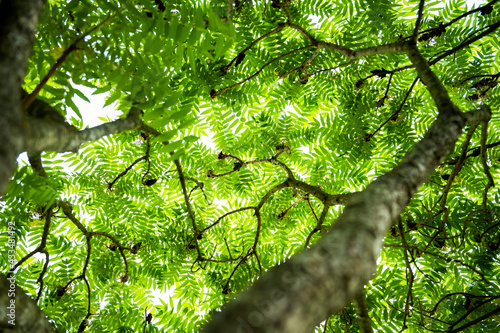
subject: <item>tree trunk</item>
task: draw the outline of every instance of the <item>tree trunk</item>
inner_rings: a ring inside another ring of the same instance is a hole
[[[25,73],[27,63],[33,42],[39,14],[44,3],[44,0],[1,0],[0,5],[0,76],[1,80],[0,89],[0,143],[0,194],[4,193],[9,179],[15,171],[16,159],[21,152],[24,141],[24,133],[23,118],[20,101],[21,87]]]
[[[26,295],[22,289],[15,285],[15,274],[9,279],[0,274],[0,332],[11,333],[53,333],[55,332],[44,314],[39,308],[33,299]]]

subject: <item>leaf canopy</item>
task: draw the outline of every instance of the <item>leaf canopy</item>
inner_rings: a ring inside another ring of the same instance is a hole
[[[51,0],[42,13],[23,88],[31,93],[59,58],[68,56],[36,97],[57,109],[78,131],[87,115],[74,103],[76,97],[93,100],[78,89],[78,84],[94,89],[94,94],[106,93],[106,105],[114,105],[126,115],[133,106],[143,111],[142,120],[151,128],[121,132],[83,145],[77,153],[43,152],[44,178],[21,161],[1,205],[0,244],[7,247],[9,222],[15,221],[16,262],[29,257],[15,272],[17,283],[39,303],[57,331],[122,332],[193,332],[203,327],[222,306],[267,271],[317,241],[335,222],[344,205],[326,207],[316,193],[283,185],[292,173],[296,179],[332,196],[355,193],[393,168],[426,133],[439,111],[403,49],[379,52],[374,47],[410,40],[416,25],[419,1],[364,0],[336,1],[153,1]],[[488,104],[493,111],[491,122],[461,137],[449,155],[424,184],[386,236],[376,272],[364,291],[372,326],[386,332],[410,331],[491,332],[499,331],[499,193],[488,178],[498,182],[500,134],[498,80],[500,76],[499,5],[494,1],[472,6],[463,0],[425,1],[417,47],[462,112]],[[346,304],[345,309],[325,319],[316,332],[362,331],[353,305]],[[2,252],[1,271],[6,273],[12,268],[6,252]],[[37,256],[27,256],[43,242],[47,243]]]

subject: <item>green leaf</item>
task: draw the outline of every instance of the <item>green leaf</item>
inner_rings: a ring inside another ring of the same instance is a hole
[[[199,137],[192,135],[188,136],[187,136],[182,139],[187,143],[190,143],[195,142],[200,139],[199,138]]]
[[[173,151],[178,149],[184,145],[185,144],[181,141],[174,141],[162,147],[160,150],[161,153],[169,153]]]
[[[155,142],[163,142],[171,140],[178,132],[177,130],[170,130],[165,133],[160,135],[156,137],[151,141]],[[164,148],[166,147],[162,147],[162,149]]]

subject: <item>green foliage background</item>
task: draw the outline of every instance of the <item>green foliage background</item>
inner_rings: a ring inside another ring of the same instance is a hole
[[[7,243],[7,221],[16,221],[17,256],[19,260],[40,244],[43,228],[43,208],[59,200],[69,200],[77,217],[89,230],[107,232],[127,247],[142,243],[137,253],[125,251],[129,266],[128,281],[123,283],[124,263],[107,238],[94,236],[87,276],[91,289],[91,312],[89,332],[143,332],[146,311],[153,314],[153,324],[147,326],[146,332],[193,332],[206,323],[213,312],[259,277],[259,263],[254,255],[240,261],[254,243],[257,221],[251,210],[233,213],[202,234],[199,244],[203,257],[225,262],[197,262],[197,250],[192,248],[194,234],[172,159],[179,158],[186,176],[203,183],[203,191],[188,179],[187,188],[199,230],[208,227],[224,214],[239,208],[256,205],[268,190],[288,178],[284,170],[270,163],[249,164],[226,176],[213,178],[206,175],[232,171],[236,159],[218,159],[219,151],[247,161],[275,156],[279,145],[289,146],[290,152],[279,157],[299,179],[334,195],[362,190],[372,180],[394,167],[428,128],[438,113],[427,89],[417,78],[405,53],[387,53],[349,61],[345,56],[322,48],[307,68],[279,78],[300,66],[316,52],[311,47],[264,65],[277,57],[310,44],[300,33],[288,27],[263,39],[248,50],[239,66],[225,67],[249,44],[287,20],[284,12],[263,1],[240,0],[227,20],[227,1],[164,1],[164,11],[153,1],[52,0],[42,14],[23,89],[31,92],[71,41],[112,15],[110,22],[84,39],[43,89],[40,97],[64,113],[71,109],[81,118],[70,119],[73,125],[81,129],[82,115],[72,100],[77,96],[87,99],[73,84],[80,84],[96,89],[95,94],[109,93],[106,104],[114,103],[126,114],[134,102],[144,113],[144,121],[165,135],[151,142],[149,179],[158,180],[153,186],[142,185],[147,163],[139,162],[109,190],[107,185],[147,151],[139,130],[121,133],[84,145],[78,153],[44,153],[43,162],[49,178],[41,178],[27,166],[20,165],[2,202],[0,244]],[[444,163],[423,186],[402,216],[405,228],[414,280],[408,299],[408,277],[398,227],[387,236],[378,271],[365,291],[373,326],[385,332],[398,332],[406,319],[409,332],[440,331],[471,322],[499,307],[499,194],[497,186],[488,191],[487,212],[483,211],[482,193],[487,182],[479,156],[470,156],[452,184],[445,211],[439,212],[439,202],[453,165]],[[419,1],[361,0],[340,1],[298,0],[287,6],[292,22],[309,31],[315,38],[355,49],[394,42],[412,35]],[[62,297],[56,291],[81,272],[87,252],[84,236],[62,212],[56,211],[46,246],[50,259],[38,303],[59,331],[75,332],[87,313],[88,292],[84,282],[76,280]],[[470,88],[487,75],[496,82],[500,75],[499,31],[495,31],[431,66],[461,110],[471,110],[486,102],[494,112],[488,128],[488,144],[500,142],[499,88]],[[302,250],[323,207],[315,197],[296,203],[281,220],[278,215],[299,199],[288,187],[270,196],[261,211],[262,224],[257,250],[264,271]],[[431,61],[499,20],[500,6],[494,3],[491,15],[475,12],[447,27],[445,32],[418,44],[421,53]],[[426,1],[421,32],[451,21],[470,10],[465,1]],[[45,262],[44,255],[29,260],[15,273],[20,286],[35,298],[41,288],[37,280]],[[348,307],[317,329],[328,332],[359,331],[353,306]],[[493,314],[463,332],[498,332],[499,318]],[[498,181],[500,150],[495,146],[487,150],[487,161],[494,179]],[[260,71],[258,75],[213,99],[209,96]],[[323,227],[332,225],[342,206],[329,211]],[[472,136],[469,155],[480,145],[480,130]],[[216,149],[205,146],[199,137],[211,136]],[[464,136],[447,160],[459,157]],[[1,271],[8,272],[7,254],[2,252]],[[168,293],[157,304],[153,291]],[[372,74],[374,70],[395,71],[382,77]],[[162,146],[163,140],[170,140],[171,146]],[[322,235],[314,233],[311,243]]]

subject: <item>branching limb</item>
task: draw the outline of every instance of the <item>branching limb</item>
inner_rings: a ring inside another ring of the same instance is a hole
[[[192,225],[193,232],[195,240],[194,240],[198,255],[200,257],[202,256],[201,253],[197,239],[197,237],[200,233],[200,232],[196,223],[195,217],[189,199],[186,187],[185,180],[182,168],[179,160],[177,159],[178,160],[174,160],[174,162],[176,166],[179,177],[180,184],[181,186],[184,199]]]
[[[83,281],[84,281],[87,288],[87,311],[86,315],[79,326],[78,333],[83,333],[83,332],[89,324],[89,319],[92,314],[91,311],[91,290],[90,285],[86,276],[83,276]]]
[[[254,206],[246,207],[234,210],[225,214],[220,217],[213,223],[199,232],[199,235],[203,233],[207,230],[220,223],[222,219],[232,214],[246,210],[254,210],[254,214],[257,220],[257,224],[254,241],[252,248],[248,250],[247,254],[242,258],[234,269],[229,278],[226,284],[223,288],[223,293],[228,293],[228,289],[229,283],[232,277],[236,271],[238,267],[252,255],[255,255],[258,265],[260,273],[262,276],[263,269],[260,260],[258,256],[257,248],[261,230],[262,224],[260,213],[260,210],[268,198],[274,193],[282,189],[289,186],[286,180],[285,182],[277,185],[267,192],[260,201],[258,205]],[[207,261],[222,262],[220,261],[203,259],[200,254],[197,260],[203,261]],[[227,260],[224,262],[233,261],[233,259]],[[228,246],[228,253],[230,251]],[[226,244],[227,247],[227,241]]]
[[[174,162],[178,174],[181,187],[188,214],[191,221],[194,237],[193,237],[196,248],[198,254],[198,258],[202,258],[201,250],[200,250],[197,238],[203,231],[200,231],[196,223],[195,217],[192,208],[189,198],[185,181],[186,179],[184,175],[180,162],[177,158]],[[162,134],[155,129],[141,122],[139,129],[143,130],[146,133],[155,137]],[[165,145],[169,144],[169,140],[161,143]],[[175,152],[170,152],[171,157]]]
[[[44,227],[40,243],[40,245],[28,254],[19,260],[10,270],[7,274],[8,279],[14,272],[14,271],[30,258],[34,256],[37,253],[46,253],[45,248],[50,229],[51,220],[53,213],[53,207],[51,207],[43,214],[45,221]]]
[[[253,253],[253,249],[249,249],[244,257],[238,262],[228,278],[226,284],[223,286],[222,291],[223,294],[228,294],[230,290],[229,285],[230,282],[232,278],[241,264],[243,264]]]
[[[425,226],[425,223],[433,219],[442,214],[444,210],[439,210],[438,212],[430,216],[422,221],[417,223],[415,227],[415,229],[417,229],[421,227],[421,226]],[[432,210],[429,212],[430,213]]]
[[[226,217],[232,214],[247,210],[254,210],[258,209],[254,206],[248,206],[250,207],[245,207],[234,210],[227,213],[218,218],[215,222],[200,231],[200,234],[204,233],[204,232],[220,223],[221,220]]]
[[[354,298],[354,302],[356,313],[357,321],[360,328],[360,333],[373,333],[373,328],[372,328],[365,296],[363,292]]]
[[[481,234],[478,239],[480,240],[478,241],[482,241],[482,240],[487,233],[493,229],[493,230],[497,230],[497,228],[500,224],[500,222],[493,224],[481,233]],[[477,212],[481,212],[483,211],[479,211]]]
[[[191,195],[191,194],[195,189],[199,188],[202,192],[204,196],[207,203],[210,204],[212,203],[209,201],[204,189],[204,183],[199,181],[194,178],[190,177],[185,177],[186,180],[189,180],[195,182],[196,186],[191,190],[188,196],[189,199]]]
[[[227,11],[228,20],[232,20],[233,18],[233,12],[234,0],[228,0]]]
[[[45,260],[44,265],[40,274],[37,280],[37,281],[40,285],[40,287],[37,296],[36,300],[37,304],[39,300],[40,299],[44,284],[43,278],[48,268],[49,260],[49,254],[47,250],[45,249],[44,249],[39,252],[45,254]]]
[[[139,158],[138,158],[129,166],[122,172],[117,176],[116,176],[114,180],[108,183],[108,190],[111,191],[113,186],[118,180],[124,176],[139,162],[144,160],[147,162],[147,166],[146,171],[143,175],[141,182],[145,185],[147,184],[145,178],[149,173],[150,169],[150,139],[149,135],[146,135],[146,151],[145,155]]]
[[[287,180],[284,181],[284,182],[275,186],[266,193],[262,198],[256,207],[256,211],[261,209],[264,204],[271,195],[284,188],[289,187],[290,187],[289,181]]]
[[[500,21],[497,21],[497,22],[489,26],[481,33],[464,41],[457,46],[447,51],[442,52],[441,54],[434,59],[428,63],[431,65],[433,65],[442,59],[458,51],[479,40],[484,37],[493,32],[499,27],[500,27]]]
[[[475,9],[473,9],[457,17],[446,23],[441,26],[443,29],[466,17],[474,13],[479,12],[483,10],[488,7],[490,7],[494,4],[500,0],[493,0],[488,3],[482,6]],[[436,28],[433,28],[418,32],[422,34],[426,33],[435,29]]]
[[[491,298],[485,299],[481,297],[476,297],[473,295],[471,296],[465,296],[470,298],[471,299],[472,298],[471,304],[470,305],[466,307],[467,311],[467,312],[458,319],[452,324],[448,327],[448,332],[454,331],[453,330],[453,328],[470,316],[470,314],[474,312],[484,305],[486,305],[496,299],[498,299],[498,296],[493,297]],[[478,302],[481,298],[482,300],[483,301]],[[462,326],[463,330],[464,326]]]
[[[434,306],[429,312],[434,314],[441,303],[449,298],[454,296],[459,295],[466,297],[483,298],[487,298],[491,296],[477,296],[473,294],[462,292],[452,292],[454,293],[449,293],[443,296]]]
[[[49,71],[42,79],[32,92],[25,97],[22,102],[22,109],[26,110],[29,106],[35,99],[51,77],[52,77],[65,61],[70,53],[78,49],[78,44],[83,41],[86,37],[95,32],[108,23],[124,10],[124,7],[122,7],[113,14],[108,15],[105,19],[95,26],[88,31],[76,38],[63,53],[52,66]]]
[[[246,82],[255,77],[261,72],[268,66],[274,62],[290,55],[297,52],[313,47],[312,45],[308,45],[308,46],[301,47],[281,55],[271,60],[266,63],[252,75],[232,85],[225,87],[218,91],[213,90],[210,95],[213,99],[221,95],[228,90],[240,85]]]
[[[128,248],[122,246],[120,242],[116,238],[105,232],[95,231],[88,231],[86,227],[79,221],[73,213],[71,204],[60,200],[57,204],[63,211],[66,217],[83,233],[87,240],[88,256],[90,255],[90,241],[93,236],[102,236],[110,239],[119,250],[124,262],[125,266],[125,273],[124,277],[128,278],[128,263],[123,250]],[[88,262],[84,267],[84,272],[85,272],[87,268]]]
[[[474,157],[480,156],[481,145],[478,146],[469,148],[468,152],[470,152],[471,153],[466,156],[466,160],[467,159]],[[441,166],[448,165],[455,165],[459,160],[459,156],[448,161],[441,163]],[[497,142],[485,145],[485,149],[489,149],[497,146],[500,145],[500,141]]]
[[[314,209],[311,204],[310,199],[308,194],[307,197],[307,202],[316,220],[316,221],[320,221],[319,220],[314,210]]]
[[[63,212],[68,219],[87,237],[89,236],[89,233],[86,227],[77,219],[73,213],[71,204],[68,202],[62,201],[58,201],[57,204],[63,211]]]
[[[465,82],[478,78],[487,78],[488,82],[497,82],[497,81],[500,76],[500,72],[496,74],[495,74],[473,75],[463,80],[459,83],[459,85],[463,85]],[[484,80],[482,80],[472,86],[470,87],[473,88],[477,88],[479,83]]]
[[[301,198],[292,203],[289,207],[280,213],[278,214],[277,218],[281,220],[282,219],[284,218],[288,211],[292,208],[297,204],[303,201],[308,200],[308,198],[306,197],[301,197]]]
[[[125,255],[123,250],[126,249],[130,251],[131,249],[128,248],[121,245],[121,244],[116,238],[105,232],[95,231],[89,233],[90,236],[102,236],[107,238],[110,239],[120,252],[120,253],[125,265],[125,276],[128,276],[128,263]]]
[[[291,16],[289,11],[287,7],[286,9],[286,5],[287,5],[292,2],[291,1],[287,1],[281,6],[283,7],[281,7],[287,18],[287,23],[290,23],[291,21]]]
[[[295,179],[293,174],[289,167],[288,166],[278,160],[274,157],[273,157],[268,161],[271,163],[280,166],[286,172],[289,179]]]
[[[235,57],[231,60],[231,62],[227,65],[225,70],[228,71],[233,65],[238,58],[238,57],[242,57],[241,55],[243,54],[263,39],[276,33],[282,30],[285,26],[284,24],[279,24],[278,27],[263,35],[258,38],[251,43],[244,49]]]
[[[315,57],[319,54],[320,50],[321,49],[317,48],[316,49],[312,55],[305,61],[304,61],[302,65],[295,68],[285,74],[280,76],[280,80],[295,72],[299,70],[303,72],[305,76],[301,78],[301,82],[305,83],[310,75],[307,73],[307,69],[308,65],[314,61]]]
[[[413,88],[418,80],[418,76],[413,82],[405,95],[405,96],[399,108],[385,121],[373,132],[369,134],[367,134],[364,138],[365,141],[368,141],[372,139],[390,120],[395,121],[397,118],[402,109],[406,102]],[[383,99],[383,101],[386,97],[388,92],[390,81],[389,83],[386,92],[386,94]],[[392,78],[392,74],[391,72],[391,76]]]
[[[381,100],[381,104],[383,105],[388,96],[388,94],[392,80],[394,73],[395,72],[391,72],[384,95]]]
[[[491,284],[491,282],[477,269],[473,266],[468,264],[463,261],[458,259],[445,257],[433,252],[419,248],[416,246],[408,245],[408,249],[411,249],[417,251],[417,253],[428,255],[438,258],[448,263],[449,262],[454,262],[458,263],[463,266],[468,268],[473,271],[480,276],[481,280],[487,284]],[[404,246],[403,245],[395,244],[383,244],[384,247],[395,247],[399,248]]]
[[[284,169],[288,176],[288,180],[281,184],[279,189],[290,186],[294,188],[299,189],[318,198],[322,203],[329,206],[342,204],[346,204],[351,198],[357,192],[353,193],[334,195],[329,194],[320,189],[319,187],[311,185],[296,179],[288,166],[276,159],[282,153],[280,150],[277,154],[269,159],[261,159],[245,162],[235,156],[224,154],[222,158],[229,156],[239,160],[242,165],[269,162],[279,166]],[[208,176],[213,178],[220,177],[230,174],[239,170],[235,168],[234,170],[221,174],[215,174],[209,169]],[[260,210],[266,199],[273,193],[268,192],[257,206]],[[220,157],[222,153],[218,155]]]
[[[484,172],[487,176],[488,182],[484,189],[483,194],[483,208],[484,212],[488,212],[487,205],[487,197],[488,191],[490,187],[494,186],[494,182],[487,163],[486,154],[486,146],[488,126],[488,122],[484,121],[486,122],[482,122],[481,140],[481,144],[480,155],[483,168]]]
[[[452,112],[460,112],[458,108],[452,102],[446,89],[436,75],[431,69],[427,61],[420,53],[415,43],[411,42],[407,42],[405,45],[406,52],[411,61],[416,68],[422,82],[426,85],[428,90],[438,109],[439,113]]]
[[[456,329],[448,331],[450,333],[457,333],[463,331],[467,328],[474,325],[479,323],[488,318],[495,316],[500,313],[500,307],[493,310],[467,323]]]
[[[417,42],[418,34],[423,17],[423,12],[424,8],[425,0],[420,0],[418,11],[418,14],[414,30],[412,37],[413,42],[415,43]]]
[[[451,55],[473,43],[493,32],[500,26],[500,21],[480,30],[484,30],[483,32],[472,38],[468,38],[461,43],[457,46],[447,51],[444,51],[434,55],[432,60],[427,63],[431,66],[450,55]],[[393,70],[392,72],[401,71],[412,68],[414,66],[405,66]],[[402,39],[408,41],[409,37]],[[481,9],[478,8],[476,11]],[[436,28],[430,29],[432,30]]]
[[[91,240],[92,236],[90,234],[86,234],[87,253],[85,261],[82,269],[82,273],[68,281],[66,285],[62,289],[62,293],[66,292],[71,284],[78,280],[83,280],[86,285],[87,289],[87,312],[78,329],[78,333],[82,333],[88,325],[88,318],[93,314],[90,312],[91,306],[91,290],[90,285],[87,279],[86,274],[88,267],[90,259],[91,253]]]
[[[413,296],[412,294],[413,290],[414,275],[409,261],[408,254],[409,247],[405,237],[404,229],[401,218],[398,218],[398,226],[399,232],[401,236],[401,240],[406,267],[408,290],[405,305],[403,324],[401,331],[404,331],[407,327],[406,322],[409,315],[410,309],[410,305],[412,304]]]
[[[33,170],[37,173],[42,177],[47,177],[47,175],[43,166],[41,159],[41,153],[36,153],[28,152],[28,159]]]
[[[328,42],[323,41],[319,41],[315,38],[306,30],[300,26],[293,23],[284,23],[289,27],[297,31],[307,38],[311,45],[319,48],[320,49],[325,49],[342,54],[351,60],[359,59],[359,58],[385,53],[400,52],[404,51],[403,43],[399,42],[381,45],[354,50],[348,48],[343,46]]]
[[[300,26],[291,22],[290,15],[286,9],[286,5],[281,4],[280,6],[286,13],[288,18],[287,22],[278,24],[278,27],[266,34],[260,37],[254,41],[236,56],[226,67],[224,71],[226,72],[233,64],[237,65],[243,60],[246,51],[247,51],[260,40],[287,27],[294,29],[304,36],[310,43],[310,45],[304,46],[281,55],[271,60],[264,65],[252,75],[232,85],[225,87],[218,91],[212,90],[210,94],[211,99],[221,95],[228,90],[240,85],[248,81],[256,76],[266,67],[272,63],[289,55],[294,53],[314,46],[317,49],[313,56],[301,66],[291,72],[301,69],[305,69],[309,63],[313,61],[318,52],[322,49],[325,49],[342,54],[352,60],[360,58],[384,53],[397,52],[404,52],[404,44],[400,41],[393,43],[364,48],[355,51],[343,46],[328,42],[323,41],[319,41],[306,30]]]
[[[291,187],[296,188],[313,196],[320,200],[324,204],[329,206],[338,205],[346,205],[349,201],[357,192],[342,194],[333,195],[327,193],[317,186],[311,185],[302,181],[295,179],[290,179],[290,177],[287,181]]]
[[[283,153],[286,152],[290,153],[289,147],[279,150],[276,154],[270,158],[266,159],[258,159],[250,161],[244,161],[238,157],[230,154],[224,154],[223,152],[219,152],[218,159],[224,159],[230,157],[238,161],[234,166],[233,170],[220,174],[216,174],[211,170],[207,171],[207,176],[211,178],[216,178],[226,176],[240,170],[242,166],[251,164],[266,163],[271,163],[279,166],[286,172],[288,177],[293,179],[294,175],[288,166],[276,159]]]
[[[262,276],[263,270],[260,260],[258,256],[257,250],[259,237],[260,235],[262,224],[259,208],[258,210],[255,210],[255,215],[257,220],[257,224],[255,236],[254,241],[252,248],[258,264],[260,275],[261,276]]]
[[[447,196],[451,188],[452,183],[455,178],[458,174],[462,168],[465,162],[467,155],[468,148],[471,139],[476,129],[480,122],[474,122],[470,127],[466,135],[464,142],[462,146],[461,156],[460,156],[451,173],[444,188],[442,197],[441,198],[441,210],[444,210],[445,206],[446,206]]]
[[[126,169],[116,176],[114,180],[108,183],[108,190],[112,192],[112,188],[117,181],[124,176],[139,162],[147,159],[146,156],[141,156],[143,157],[138,158],[127,167]]]
[[[313,230],[310,232],[306,239],[304,246],[304,248],[307,248],[309,245],[310,240],[313,235],[318,231],[322,231],[323,229],[323,227],[322,226],[329,210],[330,206],[326,205],[324,205],[322,212],[319,219],[317,219],[317,223]]]
[[[132,106],[127,117],[97,126],[79,131],[75,128],[65,123],[56,123],[52,121],[30,117],[26,119],[26,137],[22,151],[35,152],[47,151],[62,152],[67,152],[69,151],[76,152],[83,143],[95,141],[105,136],[140,128],[143,124],[141,118],[142,111]],[[48,108],[54,108],[44,102]],[[59,111],[53,110],[57,113]]]

